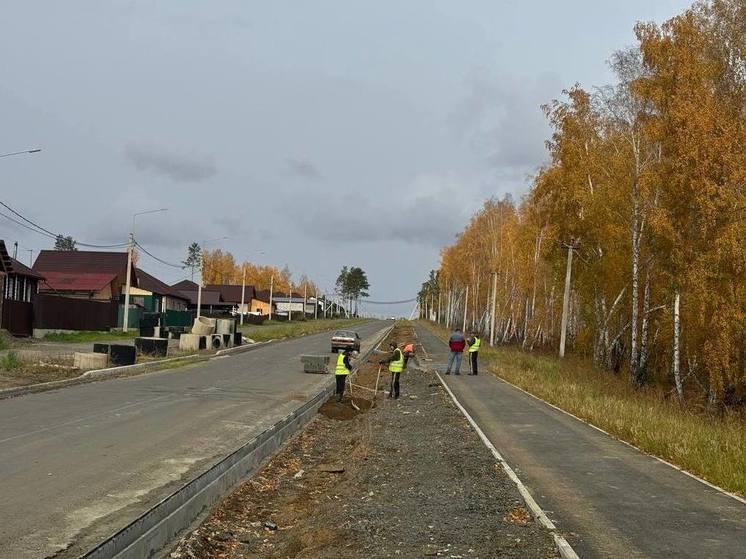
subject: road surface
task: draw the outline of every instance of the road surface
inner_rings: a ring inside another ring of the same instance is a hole
[[[664,558],[746,558],[746,505],[657,460],[642,453],[555,409],[488,374],[470,376],[465,362],[460,376],[444,376],[449,387],[524,483],[537,501],[582,558],[635,557]],[[418,326],[417,334],[431,361],[425,361],[426,365],[444,372],[448,347],[427,330]]]
[[[127,378],[92,383],[0,401],[0,558],[42,558],[64,549],[60,556],[76,556],[123,526],[186,481],[204,471],[270,425],[299,406],[331,380],[327,375],[304,374],[298,357],[304,353],[328,353],[329,332],[281,342],[238,355],[220,357],[186,367]],[[378,320],[355,326],[363,339],[363,351],[387,324]]]

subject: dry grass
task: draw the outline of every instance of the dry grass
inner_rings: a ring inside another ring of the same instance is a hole
[[[647,452],[679,466],[731,492],[746,496],[746,420],[734,412],[721,417],[710,414],[700,408],[684,408],[674,400],[665,398],[665,392],[655,389],[636,391],[627,380],[595,369],[588,361],[570,357],[560,361],[557,357],[526,352],[514,347],[501,347],[491,348],[483,346],[479,358],[492,373],[505,380]],[[442,338],[448,335],[445,329],[431,324],[425,325]]]
[[[293,337],[316,333],[329,330],[350,328],[355,325],[365,321],[362,319],[319,319],[317,320],[282,322],[266,322],[261,325],[246,325],[241,328],[243,335],[256,341],[266,341],[274,339]]]
[[[84,343],[103,342],[120,340],[133,339],[139,335],[139,329],[131,329],[127,332],[117,331],[106,332],[94,331],[80,331],[64,333],[50,333],[45,335],[43,339],[46,342],[69,343]]]

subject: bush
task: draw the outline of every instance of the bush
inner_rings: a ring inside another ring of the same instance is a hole
[[[21,366],[21,362],[18,356],[14,351],[10,351],[0,359],[0,368],[7,370],[13,370],[18,368]]]

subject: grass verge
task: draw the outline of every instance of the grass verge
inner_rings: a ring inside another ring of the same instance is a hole
[[[365,321],[365,319],[318,319],[318,320],[283,322],[266,322],[261,325],[245,325],[240,329],[244,336],[259,342],[274,339],[293,337],[316,333],[328,330],[349,328]]]
[[[684,408],[659,389],[634,390],[627,379],[594,369],[590,362],[570,356],[562,360],[552,356],[525,352],[516,347],[504,346],[491,348],[483,346],[480,352],[480,361],[495,375],[639,448],[645,452],[664,459],[733,493],[746,497],[746,420],[733,412],[719,418],[698,408]],[[420,322],[442,339],[447,339],[448,333],[445,328],[425,322]]]
[[[67,343],[85,343],[102,342],[127,339],[133,339],[139,335],[139,332],[136,328],[125,333],[120,331],[107,332],[93,331],[79,331],[68,333],[50,333],[44,336],[43,340],[48,342]]]

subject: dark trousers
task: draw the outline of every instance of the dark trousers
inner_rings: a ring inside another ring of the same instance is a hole
[[[336,375],[336,393],[338,396],[339,401],[342,399],[345,388],[346,381],[347,375]]]
[[[391,382],[390,397],[399,398],[400,392],[400,374],[402,373],[396,372],[391,372]]]
[[[475,351],[470,353],[471,366],[472,372],[473,375],[477,375],[478,371],[478,351]]]

